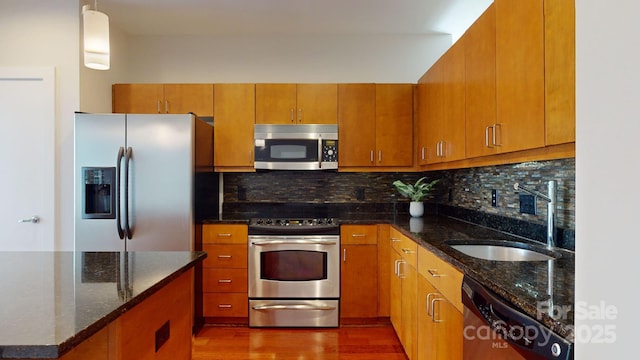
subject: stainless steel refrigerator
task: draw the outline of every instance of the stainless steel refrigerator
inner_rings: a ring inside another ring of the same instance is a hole
[[[194,242],[196,210],[217,212],[217,178],[213,172],[213,126],[191,115],[90,114],[76,113],[74,128],[75,237],[75,249],[79,251],[189,251],[200,250],[200,246]],[[198,207],[196,201],[202,202]]]

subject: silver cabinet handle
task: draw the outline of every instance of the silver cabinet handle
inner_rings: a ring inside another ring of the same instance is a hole
[[[421,160],[425,160],[425,148],[424,145],[421,149]]]
[[[343,262],[347,263],[346,262],[346,258],[347,250],[345,247],[343,250]]]
[[[220,279],[219,278],[218,283],[232,283],[232,280],[230,279]]]
[[[493,146],[500,146],[502,145],[498,143],[497,138],[497,133],[499,129],[501,126],[501,124],[497,123],[493,125]]]
[[[225,309],[232,308],[232,305],[230,304],[220,304],[219,303],[218,308]]]
[[[443,322],[443,320],[441,319],[436,319],[435,304],[436,303],[444,299],[440,298],[433,298],[431,302],[431,309],[432,307],[431,317],[433,322],[438,323]]]
[[[170,112],[168,110],[168,100],[165,99],[165,113],[166,113]]]
[[[378,162],[381,163],[382,161],[382,152],[380,149],[378,152]]]
[[[439,277],[443,276],[442,274],[438,274],[437,269],[428,269],[428,273],[433,277]]]
[[[374,150],[371,150],[370,153],[370,161],[373,165],[374,161]]]
[[[292,107],[290,110],[290,120],[293,124],[295,122],[294,113],[295,110]]]
[[[218,255],[217,258],[220,259],[231,259],[232,257],[232,255]]]
[[[300,122],[301,124],[302,120],[302,110],[300,107],[298,110],[298,122]]]
[[[408,254],[412,254],[416,252],[412,250],[407,248],[403,248],[401,249],[403,253]]]
[[[493,147],[489,144],[489,129],[491,129],[494,127],[492,126],[487,126],[485,129],[485,147],[489,148]],[[494,130],[493,132],[495,132]]]
[[[391,242],[400,242],[401,240],[397,238],[392,237],[391,240]]]
[[[35,216],[33,216],[29,218],[18,220],[19,223],[31,223],[36,224],[40,222],[40,218],[39,217],[34,215]]]
[[[350,235],[355,238],[356,237],[366,237],[366,234],[361,234],[353,233],[355,234]]]
[[[401,279],[406,278],[406,274],[403,274],[401,271],[401,265],[405,264],[407,262],[403,260],[399,260],[398,263],[398,277]]]
[[[427,314],[428,316],[432,316],[432,307],[430,307],[431,302],[430,298],[433,296],[439,294],[437,293],[428,293],[426,297],[426,306]]]
[[[228,233],[219,233],[215,236],[219,237],[223,237],[227,238],[232,236],[232,234]]]
[[[161,100],[158,100],[157,103],[157,113],[161,113]]]

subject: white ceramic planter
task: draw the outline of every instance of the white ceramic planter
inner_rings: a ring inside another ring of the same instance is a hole
[[[410,203],[409,212],[412,217],[422,217],[424,213],[424,206],[423,202],[417,202],[411,201]]]

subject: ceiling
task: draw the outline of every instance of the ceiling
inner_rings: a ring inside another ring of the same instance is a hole
[[[97,1],[98,10],[107,14],[112,25],[133,36],[157,35],[162,36],[172,35],[259,34],[265,35],[298,33],[303,34],[435,34],[449,33],[456,40],[472,22],[488,7],[492,0],[100,0],[85,0],[94,9]]]

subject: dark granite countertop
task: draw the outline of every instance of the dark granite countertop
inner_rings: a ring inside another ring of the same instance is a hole
[[[342,212],[333,214],[329,210],[328,217],[338,217],[341,224],[370,224],[389,223],[422,246],[453,265],[465,274],[473,278],[513,304],[532,318],[537,319],[569,341],[574,342],[574,315],[573,311],[550,314],[550,310],[559,308],[566,309],[574,309],[574,293],[575,253],[569,250],[557,249],[560,257],[552,261],[518,262],[489,261],[468,256],[450,247],[446,242],[453,240],[473,241],[492,240],[517,241],[539,247],[542,243],[447,216],[439,215],[426,215],[421,218],[412,218],[406,214],[397,214],[385,212]],[[205,223],[230,224],[247,224],[250,217],[254,217],[257,213],[233,213],[225,219],[205,221]],[[548,274],[553,276],[552,286],[548,287]],[[552,290],[550,295],[548,289]]]
[[[207,256],[203,252],[0,252],[0,271],[3,275],[0,284],[3,291],[0,299],[0,358],[58,358],[94,334],[137,304],[141,302],[202,260]]]

